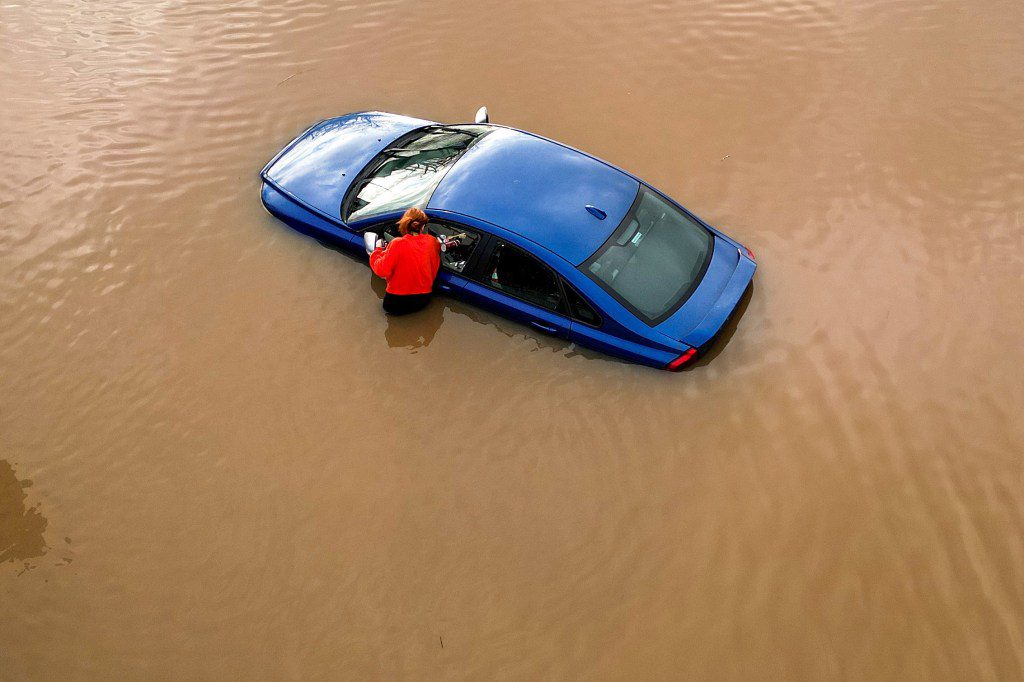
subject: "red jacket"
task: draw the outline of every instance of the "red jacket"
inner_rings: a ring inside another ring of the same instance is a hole
[[[431,292],[440,264],[440,244],[436,238],[427,234],[412,234],[393,239],[385,249],[379,247],[372,252],[369,259],[372,271],[387,281],[386,291],[391,294],[402,295],[422,294]]]

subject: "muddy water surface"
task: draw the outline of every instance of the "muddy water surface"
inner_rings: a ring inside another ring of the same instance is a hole
[[[1018,0],[847,2],[407,2],[8,0],[0,15],[0,677],[489,677],[1010,679],[1024,676],[1024,63],[1024,10]],[[320,117],[378,108],[443,121],[465,121],[485,102],[494,120],[566,141],[634,171],[754,249],[760,264],[752,296],[731,337],[702,365],[678,376],[635,367],[585,352],[459,303],[440,300],[418,318],[386,321],[368,268],[275,222],[259,204],[257,170],[289,139]]]

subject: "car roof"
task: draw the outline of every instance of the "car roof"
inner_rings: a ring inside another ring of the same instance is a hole
[[[638,181],[619,169],[577,150],[523,131],[495,126],[493,130],[479,139],[447,173],[432,195],[427,208],[463,214],[501,227],[549,250],[575,265],[580,265],[600,247],[622,221],[639,191]],[[605,214],[606,218],[600,219],[587,210],[589,204]]]

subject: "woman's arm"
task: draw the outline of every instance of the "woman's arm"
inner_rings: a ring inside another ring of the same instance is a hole
[[[372,271],[382,278],[387,279],[393,274],[396,257],[397,247],[401,239],[395,239],[388,245],[384,247],[377,247],[370,255],[369,260]]]

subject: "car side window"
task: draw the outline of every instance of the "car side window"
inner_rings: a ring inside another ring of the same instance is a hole
[[[563,280],[562,284],[566,295],[570,312],[573,319],[595,327],[601,326],[601,317],[595,312],[593,308],[573,287]]]
[[[480,233],[463,227],[432,221],[427,225],[426,232],[438,238],[442,243],[441,266],[449,270],[461,274],[480,242]]]
[[[554,311],[563,312],[564,306],[562,292],[557,275],[537,259],[518,248],[503,242],[497,243],[484,270],[484,282],[489,286],[532,304]]]

